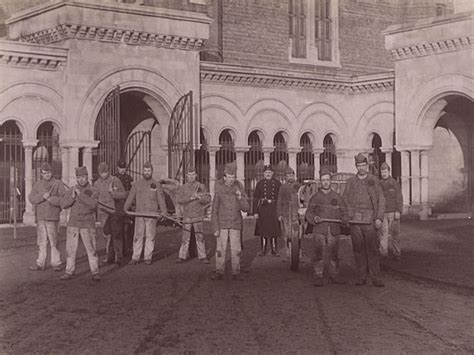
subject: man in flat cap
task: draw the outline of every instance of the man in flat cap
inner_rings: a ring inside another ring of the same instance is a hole
[[[92,280],[96,281],[100,281],[99,270],[99,261],[96,246],[96,212],[98,201],[98,193],[94,187],[88,182],[88,172],[86,167],[77,167],[76,172],[77,185],[69,189],[64,195],[61,201],[61,208],[70,208],[70,214],[67,226],[66,247],[67,258],[65,274],[61,275],[61,280],[68,280],[72,278],[75,272],[75,262],[79,239],[80,237],[88,256],[89,265],[92,275]]]
[[[191,229],[194,228],[199,261],[207,264],[209,263],[206,254],[203,232],[203,219],[206,213],[206,209],[209,205],[211,201],[211,195],[209,194],[205,185],[197,181],[197,174],[195,168],[192,166],[188,168],[186,176],[187,180],[185,184],[180,187],[177,192],[177,201],[183,208],[183,221],[182,240],[177,262],[182,263],[187,259],[188,255],[191,233]]]
[[[380,184],[385,198],[385,210],[382,228],[380,230],[380,251],[382,256],[389,256],[398,261],[401,255],[401,250],[399,237],[400,229],[400,218],[403,206],[403,197],[399,183],[390,175],[390,167],[385,161],[381,166],[380,170],[381,174]]]
[[[350,229],[356,266],[358,273],[358,278],[356,285],[365,285],[369,276],[374,286],[379,287],[384,287],[384,282],[379,278],[380,269],[379,265],[378,234],[377,230],[381,229],[384,216],[385,200],[382,190],[376,177],[368,173],[368,160],[363,154],[359,153],[355,158],[355,163],[357,170],[357,174],[348,180],[343,195],[348,207],[348,212],[349,218],[355,221],[361,222],[361,224],[352,224]]]
[[[61,200],[64,195],[66,190],[63,183],[52,176],[52,171],[51,166],[45,162],[40,166],[41,178],[33,187],[28,197],[30,201],[35,207],[36,211],[37,233],[37,243],[39,250],[38,257],[34,266],[30,266],[28,270],[35,271],[44,270],[46,265],[47,251],[47,245],[49,240],[51,251],[51,265],[54,271],[61,271],[61,266],[60,253],[58,249],[58,229],[61,209],[60,204]]]
[[[235,162],[225,165],[224,177],[216,182],[215,187],[215,192],[212,204],[211,217],[211,224],[212,230],[216,237],[216,273],[210,278],[214,280],[222,280],[224,275],[227,246],[230,243],[230,249],[232,272],[232,276],[233,280],[240,280],[241,235],[243,224],[243,220],[241,212],[247,212],[249,209],[249,205],[243,184],[236,180],[236,167]]]
[[[339,267],[338,249],[341,230],[340,223],[325,222],[321,219],[333,219],[340,220],[344,223],[348,222],[346,205],[341,195],[331,189],[331,172],[326,168],[322,168],[320,172],[320,179],[321,189],[310,198],[305,216],[308,222],[313,224],[314,248],[314,285],[318,287],[323,286],[325,282],[340,283],[342,282],[338,279]]]
[[[98,193],[98,219],[102,227],[102,233],[105,240],[106,250],[106,256],[104,262],[121,264],[123,256],[123,218],[118,218],[116,213],[123,210],[123,204],[129,193],[124,188],[120,179],[111,175],[108,164],[102,161],[98,166],[99,178],[95,181],[94,186]],[[114,213],[116,217],[114,219]]]
[[[134,223],[134,218],[122,218],[123,228],[123,253],[124,257],[128,257],[132,255],[133,251],[133,245]],[[117,171],[115,175],[121,181],[125,191],[130,191],[133,183],[133,179],[127,172],[127,165],[124,159],[120,159],[117,164]]]
[[[285,173],[285,181],[280,187],[277,200],[277,218],[283,226],[281,231],[284,239],[286,251],[286,257],[289,258],[289,243],[292,233],[298,233],[298,211],[300,207],[298,192],[301,185],[300,183],[296,182],[295,172],[291,167],[287,167]]]
[[[153,173],[153,166],[150,162],[146,162],[143,167],[143,178],[135,183],[132,187],[124,206],[124,210],[127,212],[135,201],[137,213],[160,213],[164,215],[168,214],[163,191],[160,183],[152,177]],[[135,217],[135,228],[133,250],[133,254],[129,264],[134,265],[138,263],[144,247],[144,264],[151,265],[155,243],[156,231],[156,225],[157,221],[155,218],[139,217]]]
[[[281,233],[279,222],[277,216],[277,202],[279,191],[281,184],[278,180],[273,177],[274,173],[271,165],[264,165],[264,178],[257,183],[254,193],[254,209],[257,220],[254,235],[260,236],[261,244],[261,251],[258,255],[262,256],[266,255],[268,242],[270,241],[271,249],[271,254],[274,256],[279,256],[277,248],[277,239]]]

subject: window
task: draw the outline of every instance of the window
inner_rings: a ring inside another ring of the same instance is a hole
[[[338,39],[338,0],[289,0],[289,36],[290,40],[289,57],[291,63],[312,64],[330,66],[340,66],[339,62]]]

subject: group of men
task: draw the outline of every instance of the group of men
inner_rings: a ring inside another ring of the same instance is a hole
[[[130,265],[138,264],[143,252],[144,265],[151,265],[155,243],[157,216],[167,216],[168,212],[162,186],[153,176],[153,167],[150,162],[144,165],[142,179],[132,184],[132,179],[126,172],[125,161],[119,161],[117,174],[111,176],[109,166],[103,162],[98,165],[99,177],[91,186],[85,166],[76,168],[77,185],[69,187],[52,176],[51,167],[45,162],[41,167],[41,180],[35,184],[29,196],[31,203],[36,207],[39,254],[35,265],[30,270],[45,270],[48,239],[51,246],[51,265],[56,272],[62,270],[57,237],[61,209],[69,209],[66,240],[66,268],[61,280],[70,280],[75,271],[75,259],[80,237],[86,250],[93,281],[100,280],[99,265],[96,243],[96,216],[101,225],[106,247],[106,258],[104,262],[122,264],[124,255],[132,247]],[[381,167],[382,180],[368,173],[368,160],[363,154],[355,156],[357,175],[348,180],[342,196],[331,189],[331,173],[325,169],[320,170],[320,188],[306,203],[305,219],[311,225],[314,238],[314,285],[321,286],[328,282],[340,283],[338,276],[338,244],[342,226],[350,227],[350,231],[358,275],[357,285],[364,285],[370,277],[374,286],[385,286],[379,275],[379,250],[384,255],[400,256],[398,234],[402,200],[399,184],[390,177],[390,167],[384,163]],[[277,241],[283,234],[288,254],[288,243],[293,233],[297,232],[301,211],[300,183],[296,182],[295,173],[290,167],[286,171],[286,178],[283,184],[273,177],[273,170],[270,165],[264,166],[264,179],[257,184],[252,201],[250,201],[241,182],[236,179],[236,163],[226,164],[223,178],[216,181],[213,199],[203,184],[197,181],[196,170],[191,166],[186,175],[186,182],[175,191],[176,200],[181,208],[183,233],[177,263],[184,263],[188,257],[191,233],[194,229],[199,261],[208,264],[203,232],[203,222],[208,207],[211,206],[211,227],[216,240],[216,269],[211,278],[215,280],[223,280],[227,249],[229,244],[233,280],[239,280],[243,222],[242,213],[250,211],[250,202],[254,203],[254,212],[257,218],[255,233],[261,240],[260,256],[265,256],[269,245],[272,256],[279,256]],[[133,247],[130,243],[130,224],[125,217],[134,204],[134,214]]]

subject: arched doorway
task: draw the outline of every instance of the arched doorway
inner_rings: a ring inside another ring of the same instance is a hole
[[[443,98],[446,102],[441,114],[434,127],[432,148],[428,153],[428,200],[432,213],[436,214],[457,213],[471,213],[473,206],[473,162],[474,150],[473,141],[474,125],[472,119],[474,115],[474,102],[462,96],[456,95],[450,95]]]
[[[221,146],[219,150],[216,154],[216,178],[219,179],[223,177],[224,173],[225,165],[236,160],[236,154],[234,148],[234,142],[233,138],[229,129],[224,129],[219,136],[219,145]]]
[[[128,173],[136,180],[140,178],[143,165],[146,161],[151,161],[154,167],[154,173],[157,178],[167,176],[168,157],[166,151],[162,148],[167,142],[163,140],[167,135],[167,124],[169,120],[169,113],[159,100],[148,93],[139,89],[127,89],[123,91],[117,86],[106,98],[96,120],[94,132],[94,139],[100,142],[98,147],[93,150],[92,163],[93,178],[96,179],[98,175],[97,168],[100,162],[107,162],[111,168],[111,172],[115,173],[118,159],[126,159]]]
[[[372,138],[371,145],[372,151],[369,155],[369,172],[375,176],[380,178],[380,166],[385,160],[385,154],[381,151],[382,143],[382,139],[377,133],[373,133]]]
[[[196,171],[198,176],[198,180],[202,183],[209,189],[210,175],[209,155],[208,144],[202,128],[200,130],[200,143],[201,141],[200,149],[195,151],[195,159]]]
[[[328,134],[324,137],[323,144],[323,153],[320,154],[320,167],[329,169],[333,173],[337,173],[337,160],[335,140],[332,134]]]
[[[273,140],[274,147],[274,151],[270,155],[270,163],[274,170],[274,177],[282,182],[284,181],[286,167],[288,166],[289,155],[288,154],[287,142],[284,132],[280,132],[276,133]]]
[[[17,221],[21,219],[25,208],[25,155],[22,142],[23,136],[21,131],[15,121],[10,120],[3,123],[0,127],[0,223],[12,223],[15,213]]]

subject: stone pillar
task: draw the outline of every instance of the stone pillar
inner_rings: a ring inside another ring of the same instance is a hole
[[[75,168],[78,167],[79,159],[79,147],[75,146],[71,146],[69,149],[70,152],[69,157],[69,186],[72,186],[76,184],[75,173]]]
[[[210,146],[208,147],[209,155],[209,189],[211,194],[214,195],[216,178],[216,152],[220,150],[220,146]]]
[[[288,163],[289,167],[291,167],[295,172],[295,176],[297,172],[297,155],[302,149],[302,147],[291,147],[287,149],[288,151],[288,158],[289,156]]]
[[[69,161],[69,157],[70,151],[69,153],[69,148],[70,147],[61,145],[61,149],[62,167],[62,171],[61,176],[62,174],[62,181],[67,185],[71,184],[70,183],[70,174]]]
[[[98,146],[99,142],[100,141],[94,141],[89,144],[85,144],[84,146],[83,155],[83,165],[87,168],[89,176],[89,179],[92,180],[92,149]],[[111,166],[110,168],[111,170],[115,167]],[[116,162],[113,163],[116,164]]]
[[[420,158],[421,172],[420,176],[421,190],[421,206],[420,219],[426,219],[430,213],[428,202],[428,181],[429,177],[428,164],[428,151],[425,150],[420,152]]]
[[[355,172],[354,154],[355,156],[354,151],[353,151],[346,148],[337,148],[336,152],[337,158],[337,172]]]
[[[274,147],[264,147],[262,148],[264,155],[264,165],[269,165],[270,163],[270,154],[274,151]]]
[[[401,155],[401,184],[403,199],[403,213],[406,214],[408,213],[411,202],[410,195],[410,166],[409,151],[405,150],[400,151]]]
[[[314,161],[314,176],[316,180],[319,180],[320,164],[320,154],[322,154],[324,150],[325,149],[319,148],[315,148],[313,149]]]
[[[250,146],[244,146],[242,147],[234,147],[234,151],[236,152],[236,157],[237,175],[237,179],[243,183],[245,179],[245,162],[244,158],[245,156],[245,152],[249,151]]]
[[[412,198],[412,206],[420,207],[420,150],[411,150],[411,176]]]
[[[390,166],[391,172],[392,170],[392,156],[393,148],[391,147],[381,147],[381,151],[385,154],[385,162]],[[380,170],[380,167],[379,168]]]
[[[25,154],[25,162],[24,160],[25,168],[25,172],[24,176],[25,182],[25,210],[23,216],[23,223],[30,225],[35,223],[35,214],[33,206],[30,202],[28,197],[32,189],[33,181],[32,167],[33,149],[37,144],[38,140],[22,140],[23,145]]]

